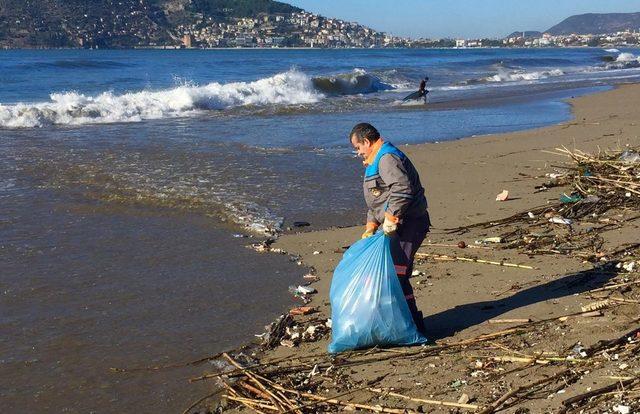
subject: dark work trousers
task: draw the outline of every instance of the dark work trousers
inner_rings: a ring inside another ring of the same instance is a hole
[[[409,280],[412,274],[415,254],[425,238],[429,230],[430,222],[428,214],[420,218],[405,219],[398,227],[396,234],[392,239],[391,244],[391,253],[397,274],[406,299],[414,321],[419,332],[424,333],[424,326],[422,314],[417,308],[412,287]]]

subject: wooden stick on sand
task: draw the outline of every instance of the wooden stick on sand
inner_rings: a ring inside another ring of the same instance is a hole
[[[489,414],[494,412],[502,406],[506,402],[510,399],[517,396],[517,394],[523,391],[528,391],[533,387],[551,382],[565,375],[571,371],[569,369],[565,369],[549,377],[533,382],[517,388],[505,394],[501,397],[480,411],[480,414]]]
[[[444,255],[431,254],[427,253],[416,253],[415,257],[421,259],[425,259],[430,258],[435,260],[450,261],[462,261],[471,262],[494,265],[508,267],[527,269],[534,270],[538,270],[540,269],[532,266],[515,264],[511,263],[503,262],[490,261],[481,259],[468,258],[464,257],[456,257]]]
[[[423,399],[418,398],[414,398],[393,392],[387,391],[380,389],[372,388],[368,388],[371,392],[383,394],[395,397],[401,398],[415,402],[417,402],[434,405],[453,407],[473,410],[477,410],[480,406],[469,404],[464,404],[444,401]]]

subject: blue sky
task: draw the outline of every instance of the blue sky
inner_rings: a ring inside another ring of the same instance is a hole
[[[328,17],[334,17],[349,21],[355,21],[378,30],[389,32],[397,35],[415,37],[503,37],[515,31],[528,30],[536,30],[543,31],[572,15],[586,13],[640,12],[640,0],[443,0],[286,0],[280,0]]]

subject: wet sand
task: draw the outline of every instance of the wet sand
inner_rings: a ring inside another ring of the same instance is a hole
[[[461,236],[447,234],[446,229],[507,217],[534,207],[557,202],[564,189],[555,187],[545,192],[534,192],[534,187],[548,180],[544,175],[567,159],[547,152],[562,146],[586,151],[640,144],[640,85],[625,85],[615,90],[571,100],[575,119],[556,126],[514,133],[468,138],[450,142],[407,146],[402,148],[410,157],[418,169],[427,194],[433,227],[425,243],[456,244],[460,239],[471,245],[475,240],[494,235],[491,230],[473,230]],[[589,300],[579,294],[607,281],[585,279],[585,272],[593,267],[574,258],[558,255],[528,257],[514,250],[477,250],[423,245],[421,252],[441,254],[475,256],[485,259],[532,265],[540,270],[519,269],[460,262],[424,262],[415,267],[425,273],[412,279],[418,305],[426,317],[425,323],[429,337],[436,342],[461,340],[506,328],[486,323],[491,318],[523,318],[544,319],[577,312]],[[490,384],[480,384],[475,387],[449,388],[447,384],[468,374],[469,360],[445,361],[431,358],[427,360],[397,359],[392,365],[388,362],[370,363],[350,373],[355,381],[367,380],[386,374],[377,386],[393,387],[415,397],[429,398],[435,394],[441,399],[456,401],[463,391],[476,398],[489,393]],[[320,280],[312,285],[319,291],[312,302],[324,317],[330,317],[328,294],[333,270],[341,258],[340,248],[355,242],[361,233],[363,226],[286,235],[277,240],[276,247],[301,256],[305,264],[314,268]],[[631,328],[639,313],[638,304],[616,308],[603,317],[580,320],[541,340],[541,346],[552,350],[569,349],[579,340],[585,347],[602,339],[614,338]],[[638,242],[638,221],[631,221],[621,228],[604,232],[605,251],[626,242]],[[298,357],[326,351],[329,337],[318,342],[306,343],[292,349],[280,347],[268,353],[265,358],[289,356]],[[532,412],[546,412],[557,409],[560,399],[548,398],[527,403]],[[364,392],[351,394],[346,400],[385,403]],[[510,201],[496,203],[495,196],[504,189],[510,190]],[[566,396],[585,391],[580,383],[567,391]],[[593,387],[605,380],[594,378],[588,381]],[[398,407],[399,399],[389,406]]]

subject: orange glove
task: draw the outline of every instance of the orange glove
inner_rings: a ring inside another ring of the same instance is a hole
[[[364,233],[362,234],[361,239],[364,239],[373,236],[379,225],[376,223],[372,222],[368,222],[366,225],[366,229]]]
[[[383,230],[386,236],[387,235],[393,235],[397,230],[399,219],[396,217],[388,213],[385,213],[385,219],[383,225]]]

